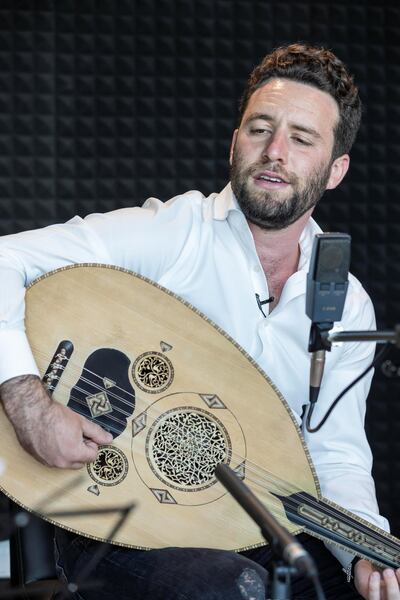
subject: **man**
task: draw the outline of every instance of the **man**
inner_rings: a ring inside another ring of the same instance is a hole
[[[43,388],[23,332],[23,286],[42,273],[74,262],[100,262],[114,264],[142,273],[190,301],[236,339],[264,369],[285,397],[299,422],[303,403],[307,401],[309,357],[307,350],[309,323],[304,313],[305,281],[313,238],[319,230],[310,215],[325,190],[337,187],[349,168],[349,152],[360,123],[361,105],[357,89],[342,63],[329,51],[298,44],[281,48],[266,57],[251,75],[243,97],[239,127],[234,133],[231,148],[231,185],[206,199],[198,192],[190,192],[163,204],[151,198],[142,209],[129,209],[73,220],[66,224],[4,238],[0,245],[2,276],[0,350],[4,359],[0,372],[0,391],[5,410],[23,447],[44,464],[64,468],[79,468],[96,457],[97,445],[111,441],[108,434],[89,421],[50,400]],[[106,577],[104,592],[83,592],[78,598],[203,599],[266,598],[267,571],[271,559],[268,549],[258,549],[241,554],[210,550],[172,548],[145,552],[114,548],[99,567],[98,574]],[[364,432],[365,401],[370,382],[367,378],[352,389],[344,402],[340,403],[322,430],[306,437],[324,495],[384,528],[387,522],[378,514],[371,472],[371,456]],[[329,354],[315,419],[324,412],[335,396],[367,366],[373,355],[372,345],[350,344]],[[346,583],[339,564],[320,543],[302,535],[318,563],[328,598],[358,598]],[[383,580],[366,560],[355,563],[355,585],[364,598],[400,598],[396,575],[390,570],[385,571]],[[356,279],[352,276],[343,319],[345,329],[366,329],[375,327],[371,302]],[[94,552],[94,542],[59,533],[60,566],[70,579]],[[305,581],[295,580],[293,598],[314,598],[314,593]],[[353,557],[337,549],[331,550],[347,569]],[[260,297],[271,302],[259,306]]]

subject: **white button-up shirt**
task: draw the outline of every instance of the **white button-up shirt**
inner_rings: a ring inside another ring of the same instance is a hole
[[[256,294],[263,300],[269,297],[268,285],[256,251],[251,232],[229,185],[220,193],[204,197],[199,191],[191,191],[163,203],[151,197],[142,208],[126,208],[103,214],[92,214],[83,219],[76,217],[65,224],[3,237],[0,241],[1,290],[0,295],[0,383],[14,376],[38,372],[24,333],[24,287],[43,273],[74,263],[95,262],[116,265],[142,274],[171,290],[195,306],[229,334],[256,360],[286,399],[299,423],[303,405],[308,403],[310,356],[307,350],[310,322],[305,313],[306,276],[314,235],[321,230],[311,218],[300,237],[300,258],[298,270],[287,280],[276,308],[268,315],[268,303],[263,306],[265,318],[257,305]],[[340,402],[319,432],[305,436],[320,482],[322,494],[383,528],[388,529],[386,520],[379,515],[371,472],[372,456],[364,431],[365,405],[371,379],[370,374],[356,385]],[[335,398],[373,359],[373,344],[349,343],[328,352],[322,386],[312,422],[317,423]],[[374,312],[369,298],[358,281],[351,276],[342,322],[345,330],[375,329]],[[334,553],[345,565],[350,556],[336,549]]]

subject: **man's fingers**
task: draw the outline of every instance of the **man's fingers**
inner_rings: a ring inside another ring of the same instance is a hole
[[[83,438],[83,442],[87,447],[93,449],[96,453],[98,449],[98,444],[95,442],[87,438]]]
[[[371,600],[380,600],[381,596],[380,595],[380,588],[381,580],[380,573],[376,571],[370,575],[369,582],[369,588],[368,599]]]
[[[82,427],[83,435],[91,440],[97,444],[104,444],[109,443],[113,441],[113,436],[108,432],[103,429],[98,425],[94,423],[83,417],[81,417],[82,421]]]
[[[81,445],[79,454],[76,458],[76,460],[85,463],[89,463],[94,461],[97,456],[98,446],[94,441],[84,439]]]
[[[85,463],[79,462],[75,462],[71,464],[70,468],[73,469],[78,470],[85,466]]]
[[[396,576],[395,572],[391,569],[385,569],[383,572],[383,577],[386,585],[387,597],[390,600],[397,600],[400,596],[399,585]]]

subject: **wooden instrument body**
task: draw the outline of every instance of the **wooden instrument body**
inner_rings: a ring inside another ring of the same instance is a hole
[[[126,546],[152,548],[174,545],[242,549],[265,543],[258,529],[208,470],[224,454],[229,465],[244,475],[244,480],[273,511],[280,502],[257,482],[259,468],[280,480],[291,482],[296,488],[318,496],[318,486],[303,440],[286,404],[272,384],[245,352],[206,318],[172,294],[142,278],[120,269],[98,265],[77,265],[45,276],[28,288],[26,322],[27,333],[41,373],[51,372],[60,342],[67,340],[73,343],[73,352],[61,372],[56,370],[54,399],[75,409],[95,402],[121,430],[111,445],[102,448],[103,458],[98,470],[91,465],[81,470],[81,481],[67,489],[77,476],[77,472],[51,469],[39,464],[22,449],[8,420],[1,412],[2,450],[7,468],[1,479],[2,489],[19,504],[44,515],[52,511],[75,510],[115,506],[134,501],[137,505],[114,542]],[[96,539],[106,539],[116,515],[102,515],[95,518],[69,516],[57,519],[56,524]],[[124,386],[119,386],[112,365],[114,354],[127,360],[122,365],[126,380]],[[201,477],[188,475],[200,460]],[[113,397],[122,401],[122,412],[117,410],[112,408]],[[95,370],[96,394],[88,377]],[[285,520],[284,524],[294,532],[301,528]],[[81,404],[71,405],[71,397],[77,397],[77,389]],[[96,363],[96,357],[104,351],[102,359]],[[135,396],[129,407],[129,393]],[[166,452],[174,459],[165,461]],[[149,359],[154,366],[146,370]]]

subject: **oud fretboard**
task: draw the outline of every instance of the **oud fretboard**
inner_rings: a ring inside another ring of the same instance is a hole
[[[279,498],[285,509],[286,515],[289,520],[304,527],[309,534],[324,540],[333,542],[382,567],[398,568],[400,564],[400,542],[388,534],[364,523],[353,516],[345,510],[340,510],[332,503],[325,499],[318,499],[305,492],[299,492],[288,496],[274,495]]]

